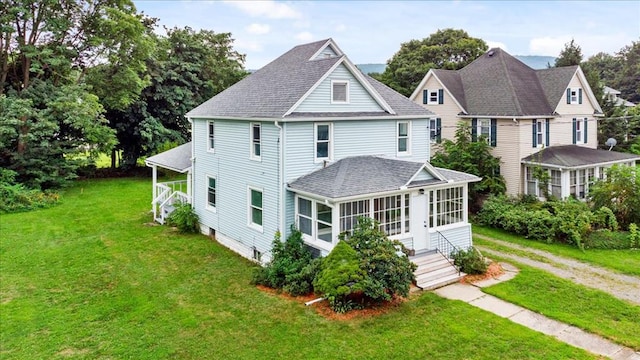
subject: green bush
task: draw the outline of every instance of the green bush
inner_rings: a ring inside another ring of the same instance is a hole
[[[367,275],[365,282],[364,293],[369,300],[375,302],[391,300],[395,295],[408,296],[411,283],[415,280],[414,272],[417,266],[408,259],[408,251],[403,244],[396,240],[390,240],[380,228],[377,222],[371,218],[361,217],[351,235],[347,237],[344,233],[341,239],[349,244],[356,252],[360,260],[360,266]]]
[[[331,308],[337,312],[345,312],[353,309],[358,305],[353,302],[352,295],[364,292],[364,281],[366,274],[364,270],[360,267],[360,260],[358,255],[354,249],[345,241],[340,241],[323,261],[322,269],[317,275],[313,285],[317,291],[323,294],[327,299]]]
[[[185,233],[199,233],[199,218],[190,203],[178,203],[175,207],[174,211],[171,213],[167,219],[167,223],[168,225],[177,227],[180,232]]]
[[[27,188],[23,185],[14,181],[17,173],[11,170],[4,169],[0,168],[0,213],[11,213],[27,211],[50,207],[58,203],[60,197],[57,193],[50,191],[43,191]]]
[[[467,274],[483,274],[487,271],[488,265],[487,261],[481,253],[477,249],[473,247],[469,247],[467,250],[461,249],[451,254],[454,260],[454,264],[463,272]]]
[[[314,261],[311,254],[304,244],[302,237],[302,233],[292,226],[290,235],[283,244],[280,233],[276,233],[272,245],[272,258],[270,262],[263,267],[257,269],[252,280],[252,284],[258,284],[285,291],[295,296],[313,292],[313,280],[319,270],[320,266],[319,260]]]
[[[619,227],[615,215],[612,210],[605,206],[602,206],[594,212],[591,222],[594,229],[607,229],[613,231],[617,231]]]

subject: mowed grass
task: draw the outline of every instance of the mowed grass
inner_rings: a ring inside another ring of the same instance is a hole
[[[514,279],[483,289],[483,291],[565,323],[571,324],[588,331],[600,335],[618,343],[640,351],[640,307],[618,299],[606,293],[579,285],[552,275],[547,272],[517,263],[510,260],[505,260],[520,268],[520,272]]]
[[[479,226],[474,224],[473,229],[474,234],[478,234],[488,236],[497,239],[537,249],[547,251],[555,255],[567,257],[595,265],[607,268],[617,272],[636,276],[640,276],[640,249],[615,250],[603,249],[588,249],[583,251],[574,246],[554,243],[550,244],[543,242],[527,239],[520,236],[514,235],[502,230]]]
[[[417,295],[391,311],[376,318],[337,321],[325,319],[303,304],[260,291],[249,284],[254,265],[202,235],[179,235],[167,227],[150,225],[151,180],[129,179],[82,181],[65,192],[62,204],[53,208],[27,213],[0,215],[0,359],[204,359],[272,359],[276,358],[335,359],[423,359],[427,358],[466,359],[581,359],[596,358],[585,352],[459,301],[448,301],[428,292]]]

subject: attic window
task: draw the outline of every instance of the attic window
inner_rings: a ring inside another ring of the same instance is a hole
[[[349,91],[349,82],[346,80],[333,80],[331,83],[331,103],[348,103],[349,99],[348,95]]]

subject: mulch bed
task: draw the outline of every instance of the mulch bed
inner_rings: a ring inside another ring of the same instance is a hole
[[[328,319],[342,321],[356,319],[364,319],[374,317],[385,313],[398,306],[408,299],[400,297],[396,297],[390,301],[385,302],[363,309],[352,310],[346,313],[341,314],[335,312],[330,308],[327,300],[317,302],[308,306],[313,309],[320,315]],[[257,288],[262,291],[276,295],[282,298],[298,302],[303,304],[307,302],[322,297],[313,294],[302,296],[292,296],[283,292],[264,286],[258,285]]]
[[[461,284],[462,283],[470,284],[479,281],[491,278],[495,278],[503,274],[504,271],[499,263],[495,262],[491,262],[487,269],[486,274],[472,275],[467,275],[460,280]]]

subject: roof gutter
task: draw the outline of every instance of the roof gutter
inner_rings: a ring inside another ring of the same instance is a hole
[[[296,122],[340,121],[361,120],[402,120],[425,119],[431,118],[436,116],[435,114],[413,115],[393,115],[385,113],[384,115],[378,116],[348,116],[314,117],[294,117],[286,118],[252,117],[215,116],[210,115],[196,116],[188,119],[199,119],[210,120],[208,119],[225,120],[252,121],[277,122],[281,123]]]

